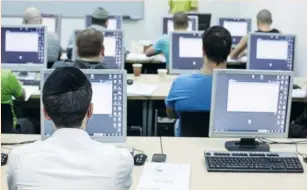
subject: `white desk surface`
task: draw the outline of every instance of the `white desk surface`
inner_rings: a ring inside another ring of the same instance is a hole
[[[306,190],[307,168],[307,164],[303,162],[302,163],[306,173],[300,174],[281,174],[251,173],[210,173],[206,170],[204,158],[204,151],[212,150],[221,151],[225,150],[224,147],[224,142],[230,139],[186,138],[162,137],[164,153],[167,154],[167,163],[187,164],[191,164],[190,190],[198,190],[202,189],[209,190],[220,190],[224,189],[237,190]],[[149,161],[154,153],[160,153],[160,142],[158,137],[128,137],[126,144],[131,147],[142,150],[148,155],[147,161]],[[19,142],[31,140],[40,140],[40,135],[1,135],[1,142]],[[134,167],[133,174],[133,184],[130,190],[136,190],[141,175],[143,166],[139,167]],[[295,145],[271,145],[271,151],[295,152],[296,150]],[[1,190],[7,190],[6,177],[6,168],[5,166],[0,168],[2,169],[2,186]],[[298,145],[298,151],[302,153],[307,153],[307,144]],[[2,152],[7,152],[9,149],[2,148]]]
[[[163,147],[164,151],[167,155],[167,162],[181,164],[191,164],[190,186],[190,190],[198,190],[202,189],[207,190],[221,190],[225,189],[232,190],[306,190],[307,168],[307,164],[301,161],[306,173],[301,174],[279,174],[257,173],[209,173],[206,169],[204,155],[204,151],[212,150],[219,151],[225,151],[224,146],[226,139],[192,138],[169,138],[163,138]],[[295,145],[271,145],[271,150],[273,151],[296,152]],[[302,153],[307,153],[307,144],[303,145],[298,145],[298,150]]]
[[[151,160],[153,154],[158,153],[160,153],[160,142],[159,137],[128,137],[125,145],[129,147],[134,148],[138,150],[144,151],[147,156],[148,156],[147,161]],[[1,142],[9,143],[18,142],[28,141],[35,140],[40,140],[40,135],[14,135],[2,134],[1,137]],[[142,173],[142,168],[144,167],[135,166],[133,169],[133,183],[131,189],[131,190],[135,190],[137,187],[140,177]],[[2,177],[1,190],[7,190],[6,173],[6,166],[2,166],[4,167],[1,167]],[[1,148],[2,153],[3,152],[7,152],[10,150],[5,148]],[[15,146],[3,146],[12,148]],[[137,154],[138,152],[134,153]]]
[[[129,79],[133,79],[134,83],[143,84],[150,84],[159,85],[158,89],[154,92],[152,96],[148,97],[136,96],[129,96],[129,93],[128,95],[128,99],[136,99],[140,100],[145,99],[160,100],[164,100],[167,96],[174,80],[178,75],[168,75],[164,77],[161,77],[156,74],[141,74],[141,76],[137,77],[136,77],[132,74],[128,74],[127,78]],[[294,78],[294,84],[296,84],[302,87],[303,88],[307,89],[307,78],[305,77],[296,77],[298,78]],[[40,95],[40,91],[36,91],[38,92],[33,93],[31,97],[32,98],[39,98]]]

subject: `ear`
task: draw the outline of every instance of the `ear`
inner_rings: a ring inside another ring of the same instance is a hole
[[[204,57],[206,54],[205,50],[202,48],[203,54]]]
[[[45,109],[44,108],[43,106],[43,110],[44,118],[47,120],[51,120],[51,119],[48,115]]]
[[[87,117],[90,118],[92,117],[93,113],[93,103],[91,103],[88,110]]]
[[[106,20],[105,25],[108,26],[108,20]]]
[[[104,56],[104,46],[102,46],[101,51],[101,55]]]

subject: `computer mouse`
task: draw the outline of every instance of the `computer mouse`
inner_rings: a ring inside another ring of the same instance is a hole
[[[147,158],[147,155],[143,154],[136,154],[134,157],[134,165],[139,166],[145,165],[144,164]]]
[[[307,162],[307,156],[305,157],[303,157],[303,160],[306,164]]]
[[[127,83],[128,85],[132,85],[133,84],[133,80],[131,79],[127,79]]]
[[[301,89],[301,87],[299,85],[293,84],[293,89]]]

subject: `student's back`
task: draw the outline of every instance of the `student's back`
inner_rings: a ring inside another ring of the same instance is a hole
[[[163,35],[155,44],[147,49],[145,53],[146,55],[146,56],[150,57],[161,53],[165,56],[166,60],[166,68],[168,68],[169,62],[169,45],[170,47],[169,36],[167,35]],[[183,12],[176,12],[173,17],[174,29],[176,31],[187,31],[188,25],[188,16]]]
[[[210,110],[211,98],[212,79],[212,75],[206,75],[199,72],[199,73],[183,75],[179,76],[173,83],[169,95],[166,100],[166,105],[174,104],[172,106],[177,112],[186,111],[205,111]]]
[[[52,69],[58,68],[61,67],[73,67],[81,69],[106,69],[105,64],[101,62],[94,62],[79,60],[71,61],[73,60],[61,60],[56,62],[55,62],[52,67]]]
[[[165,101],[167,109],[167,113],[169,117],[176,117],[180,116],[180,112],[189,111],[205,111],[210,110],[211,99],[212,77],[212,73],[214,69],[222,69],[226,68],[226,61],[231,49],[231,44],[232,40],[229,31],[222,27],[218,26],[215,26],[208,29],[204,34],[202,38],[202,47],[204,55],[204,63],[203,67],[199,73],[190,74],[186,75],[182,75],[175,79],[170,89],[169,94]],[[175,128],[175,136],[180,136],[180,119]]]

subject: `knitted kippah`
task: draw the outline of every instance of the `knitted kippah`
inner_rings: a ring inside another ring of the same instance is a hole
[[[108,15],[109,16],[107,11],[103,8],[101,7],[97,7],[99,8],[96,8],[92,14],[92,17],[98,19],[108,19]]]
[[[79,89],[89,82],[88,79],[81,70],[78,69],[73,67],[62,67],[54,70],[45,81],[43,89],[43,95],[52,95],[61,94],[78,90]]]

